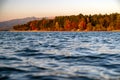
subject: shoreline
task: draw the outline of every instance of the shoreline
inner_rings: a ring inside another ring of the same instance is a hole
[[[120,32],[120,30],[114,30],[112,31],[7,31],[10,32]],[[2,32],[2,31],[1,30],[1,32]]]

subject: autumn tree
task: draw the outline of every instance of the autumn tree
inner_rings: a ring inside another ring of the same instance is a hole
[[[78,26],[79,30],[82,31],[86,29],[86,23],[84,18],[83,18],[79,21]]]
[[[64,30],[68,31],[71,30],[71,23],[69,19],[67,19],[64,24]]]
[[[117,16],[116,25],[116,29],[119,30],[120,30],[120,14],[118,15]]]
[[[57,21],[55,24],[55,30],[58,31],[59,31],[59,23]]]
[[[89,23],[87,25],[86,31],[92,31],[93,29],[92,25],[93,24]]]

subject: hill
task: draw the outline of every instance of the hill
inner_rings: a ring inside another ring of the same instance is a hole
[[[0,31],[7,31],[11,29],[12,29],[13,26],[18,25],[26,24],[27,22],[35,20],[41,20],[41,18],[31,17],[26,17],[28,18],[15,19],[6,21],[0,22]]]

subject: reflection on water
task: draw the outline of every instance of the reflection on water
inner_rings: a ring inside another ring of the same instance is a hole
[[[72,79],[79,80],[120,80],[120,33],[118,32],[67,32],[0,32],[0,80],[35,80],[45,80],[49,79],[56,80],[74,80]]]

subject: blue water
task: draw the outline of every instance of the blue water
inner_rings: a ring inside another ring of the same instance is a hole
[[[0,32],[0,80],[120,80],[120,33],[118,32]]]

